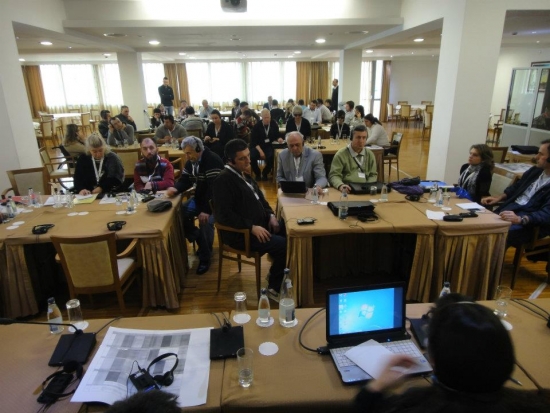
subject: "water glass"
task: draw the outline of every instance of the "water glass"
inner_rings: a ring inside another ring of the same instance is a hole
[[[25,208],[30,206],[30,200],[29,196],[21,196],[21,202]]]
[[[235,313],[233,319],[236,323],[240,324],[244,324],[250,320],[250,316],[247,311],[247,306],[246,299],[247,297],[245,292],[238,292],[234,294],[235,308]]]
[[[249,348],[242,348],[237,351],[238,371],[239,384],[243,387],[247,388],[252,384],[254,375],[253,372],[253,351]]]
[[[42,206],[41,201],[41,193],[39,192],[35,192],[33,203],[33,205],[35,208],[39,208]]]
[[[449,193],[444,193],[443,196],[443,205],[442,210],[444,210],[448,211],[452,209],[450,206],[451,194]]]
[[[496,303],[496,307],[494,311],[494,314],[501,318],[507,317],[507,310],[508,304],[513,292],[511,288],[502,285],[497,287],[495,297]]]
[[[435,187],[431,187],[433,188],[430,188],[430,195],[428,201],[430,203],[436,203],[437,199],[437,190]]]
[[[375,196],[377,195],[377,186],[371,186],[370,189],[370,195]]]
[[[319,204],[319,196],[318,192],[317,187],[314,186],[313,188],[309,188],[308,191],[311,201],[312,204]]]
[[[65,206],[70,209],[73,209],[74,207],[74,194],[70,193],[67,193],[65,197],[66,197],[66,204]]]
[[[77,329],[82,330],[86,329],[89,324],[87,321],[84,321],[80,304],[80,301],[77,299],[72,299],[67,301],[66,305],[68,316],[68,322],[74,325]],[[71,326],[68,331],[72,331],[74,330]]]

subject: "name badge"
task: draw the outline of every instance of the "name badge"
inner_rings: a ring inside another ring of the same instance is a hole
[[[142,182],[143,184],[144,182],[144,184],[149,182],[149,176],[140,176],[140,178]]]
[[[298,182],[302,182],[304,181],[303,176],[297,176],[295,180]]]
[[[366,176],[364,172],[358,172],[358,177],[362,179],[365,179],[366,177]]]
[[[270,142],[269,138],[267,138],[263,141],[266,143],[269,143]]]

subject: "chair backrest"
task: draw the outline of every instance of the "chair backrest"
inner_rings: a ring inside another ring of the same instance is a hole
[[[391,117],[393,117],[394,113],[393,104],[389,103],[387,103],[387,120]]]
[[[431,113],[426,111],[424,115],[424,129],[431,128],[432,119],[432,115]]]
[[[53,118],[51,118],[51,119],[43,121],[40,122],[40,129],[42,133],[42,138],[51,137],[54,135],[54,127]]]
[[[149,117],[152,117],[153,116],[153,112],[154,108],[153,106],[149,106],[148,105],[147,110]]]
[[[511,174],[512,176],[507,175],[507,176],[502,175],[495,173],[492,174],[492,179],[489,191],[492,196],[498,196],[504,193],[504,190],[511,185],[517,180],[517,176],[515,174]]]
[[[94,121],[99,121],[101,120],[100,116],[100,112],[99,109],[93,109],[90,111],[91,117]]]
[[[202,139],[204,138],[204,132],[202,128],[198,129],[185,129],[187,130],[188,136],[194,136],[199,138]]]
[[[432,101],[421,101],[421,104],[424,105],[431,105],[432,103]]]
[[[81,114],[81,126],[90,126],[91,114],[90,112],[86,112]]]
[[[28,188],[32,187],[35,193],[39,192],[42,194],[50,194],[50,189],[47,183],[47,174],[43,166],[36,168],[31,168],[6,171],[13,191],[16,196],[21,196],[27,194]]]
[[[400,115],[405,118],[410,116],[411,106],[407,104],[402,104],[400,110]]]
[[[433,116],[434,106],[435,105],[429,104],[426,105],[426,109],[425,111],[432,114]]]
[[[513,123],[515,124],[519,124],[520,121],[519,116],[520,118],[520,113],[516,113],[514,114]]]
[[[54,245],[59,256],[66,276],[69,283],[76,289],[113,286],[120,285],[116,255],[116,237],[114,231],[106,234],[82,238],[83,237],[56,237],[52,236],[51,240]]]
[[[403,133],[399,132],[394,132],[392,133],[391,144],[395,149],[393,152],[394,153],[398,156],[399,154],[400,146],[402,142],[403,137]]]
[[[505,161],[506,155],[507,155],[508,147],[493,147],[491,149],[493,153],[493,159],[495,163],[502,163]]]
[[[80,113],[81,111],[81,109],[79,108],[69,108],[68,111],[68,113]]]
[[[398,103],[399,105],[408,104],[408,101],[398,101]]]
[[[51,162],[51,158],[47,148],[43,147],[39,149],[39,154],[41,158],[41,160],[43,164],[46,168],[48,173],[49,173],[53,172],[54,168],[54,167]]]
[[[501,108],[500,118],[499,116],[499,121],[503,121],[505,116],[506,110],[504,107],[502,110]]]
[[[44,114],[40,115],[40,120],[43,121],[49,121],[54,119],[54,116],[50,114]]]
[[[132,178],[134,174],[134,170],[136,164],[140,158],[141,154],[141,148],[112,148],[112,151],[118,155],[122,162],[124,169],[125,174],[125,178]]]

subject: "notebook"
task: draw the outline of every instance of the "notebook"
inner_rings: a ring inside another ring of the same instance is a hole
[[[351,188],[352,195],[353,194],[370,194],[370,190],[371,186],[376,186],[377,190],[377,193],[381,193],[384,182],[362,182],[364,183],[358,182],[352,182],[348,184]],[[391,190],[391,187],[387,186],[388,192],[392,191]]]
[[[296,194],[303,194],[307,192],[307,190],[305,182],[301,181],[280,181],[280,186],[283,193]]]
[[[398,282],[389,284],[375,285],[328,290],[326,294],[326,339],[331,355],[343,382],[347,384],[359,383],[373,378],[343,354],[349,349],[371,339],[375,340],[394,353],[401,354],[407,354],[417,359],[418,364],[409,370],[408,374],[423,374],[432,371],[431,366],[410,338],[405,325],[405,282]]]

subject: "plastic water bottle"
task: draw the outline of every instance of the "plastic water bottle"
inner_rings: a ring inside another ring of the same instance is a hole
[[[47,313],[48,321],[54,323],[63,323],[62,314],[59,308],[55,302],[54,296],[48,299],[48,308]],[[50,332],[53,334],[60,334],[64,330],[64,326],[50,325]]]
[[[293,298],[293,293],[292,282],[290,278],[286,278],[284,281],[283,287],[281,288],[279,306],[279,321],[281,326],[289,328],[297,325],[297,321],[295,317],[295,302]]]
[[[28,190],[28,194],[29,202],[28,206],[30,207],[34,207],[36,203],[36,199],[34,193],[34,191],[32,187],[29,187]]]
[[[321,141],[321,136],[319,136],[317,140],[317,148],[320,149],[322,145],[321,146],[322,139]]]
[[[344,220],[347,218],[348,214],[348,200],[347,193],[345,189],[343,189],[341,194],[340,201],[340,205],[338,211],[338,215],[339,219]]]
[[[265,325],[269,324],[270,318],[270,307],[269,300],[267,296],[267,290],[263,287],[261,290],[261,295],[258,304],[258,316],[260,324]]]
[[[441,188],[439,188],[437,192],[436,201],[435,207],[441,207],[439,208],[443,207],[443,193]]]
[[[380,202],[388,202],[388,189],[385,183],[382,187],[381,192]]]
[[[15,218],[15,217],[17,213],[17,207],[15,203],[12,198],[12,196],[8,196],[7,208],[8,218]]]
[[[440,298],[445,296],[451,293],[450,287],[450,283],[451,282],[445,281],[443,285],[443,287],[441,291],[439,296]]]

